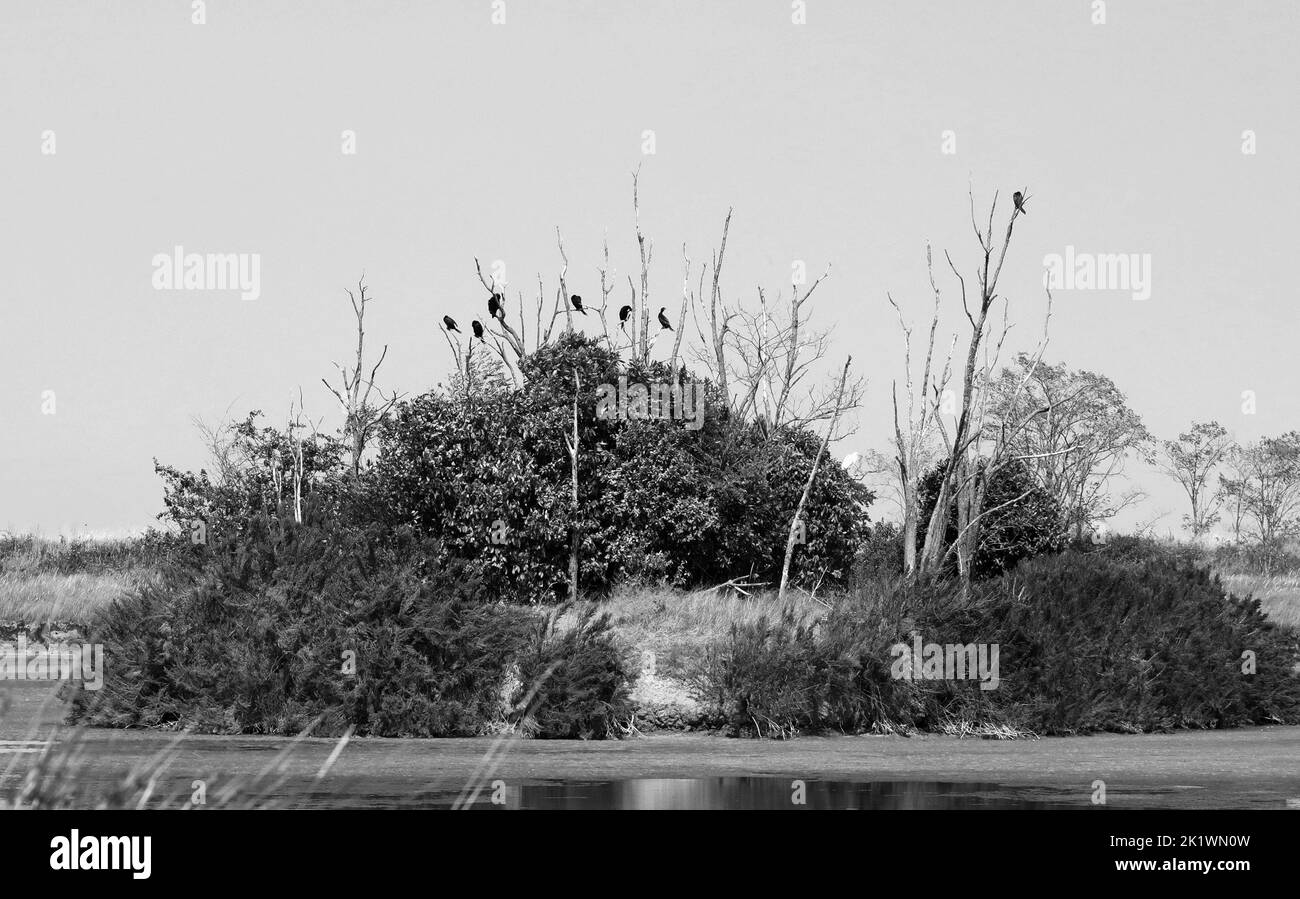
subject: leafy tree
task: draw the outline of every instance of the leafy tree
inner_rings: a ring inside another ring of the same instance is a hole
[[[1242,447],[1233,447],[1226,457],[1234,473],[1234,477],[1220,477],[1221,491],[1229,503],[1235,503],[1252,536],[1262,545],[1271,547],[1300,530],[1300,431],[1291,431],[1276,437],[1266,438]]]
[[[1218,510],[1225,498],[1223,493],[1214,489],[1211,482],[1213,472],[1226,456],[1233,443],[1226,430],[1217,421],[1193,423],[1189,431],[1181,433],[1177,440],[1168,440],[1161,443],[1158,465],[1181,485],[1188,496],[1191,506],[1191,513],[1182,519],[1193,536],[1201,536],[1220,520]]]
[[[253,516],[274,517],[281,503],[293,499],[292,472],[300,450],[303,497],[327,505],[339,502],[342,482],[342,443],[327,435],[302,436],[258,423],[263,414],[256,410],[228,428],[224,451],[215,476],[202,469],[197,472],[185,471],[155,461],[155,471],[164,481],[164,511],[157,517],[176,526],[184,538],[200,524],[206,539],[245,532]]]
[[[1010,441],[1010,453],[1024,460],[1040,485],[1058,500],[1077,538],[1082,537],[1088,525],[1110,518],[1143,496],[1135,490],[1114,497],[1109,490],[1112,480],[1122,473],[1125,462],[1132,454],[1145,452],[1152,438],[1138,414],[1128,406],[1126,397],[1107,376],[1081,370],[1070,370],[1064,363],[1050,365],[1021,353],[1013,363],[1000,371],[992,386],[991,402],[995,419],[1020,423]],[[1028,415],[1028,410],[1042,410],[1040,414]]]
[[[986,505],[989,511],[976,543],[972,563],[971,580],[986,580],[1014,567],[1020,560],[1062,550],[1065,544],[1066,519],[1055,497],[1037,484],[1025,463],[1013,461],[996,470],[986,487]],[[943,467],[941,463],[925,473],[918,486],[922,528],[917,540],[922,543],[938,496]],[[954,545],[958,530],[957,512],[952,509],[944,545]],[[956,574],[956,560],[951,553],[947,558],[944,571]]]
[[[447,557],[467,560],[484,581],[502,594],[534,602],[566,595],[570,535],[580,534],[580,581],[584,591],[600,593],[622,576],[662,577],[678,584],[714,582],[752,573],[773,580],[778,577],[790,521],[821,443],[810,431],[789,426],[770,433],[728,415],[716,386],[705,383],[705,414],[698,430],[674,420],[625,420],[597,415],[597,391],[625,376],[630,383],[686,381],[688,373],[659,364],[624,363],[601,342],[568,332],[522,360],[522,387],[474,393],[433,391],[400,404],[379,440],[379,455],[368,475],[375,503],[390,525],[406,524],[441,540]],[[803,541],[795,555],[794,577],[803,584],[843,582],[867,522],[871,494],[836,466],[827,466],[815,480],[803,514]],[[573,427],[576,371],[578,375],[578,504],[572,501],[570,459],[565,437]]]

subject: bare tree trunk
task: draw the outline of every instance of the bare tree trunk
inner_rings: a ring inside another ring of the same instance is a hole
[[[720,274],[724,259],[729,226],[733,211],[730,207],[724,223],[719,249],[713,261],[713,273],[710,303],[710,323],[712,346],[715,359],[717,381],[723,401],[731,405],[725,356],[725,341],[728,328],[728,317],[724,307],[722,311],[722,320],[719,324],[718,314],[721,303]]]
[[[948,519],[961,481],[958,472],[972,443],[979,439],[983,423],[973,427],[973,400],[976,384],[977,359],[984,340],[988,311],[996,297],[996,287],[1021,207],[1017,205],[1013,208],[995,266],[993,262],[994,251],[993,220],[997,203],[996,194],[990,208],[987,229],[983,234],[974,218],[974,198],[971,194],[971,221],[982,250],[982,261],[977,273],[979,290],[978,307],[974,316],[968,307],[965,281],[949,258],[949,265],[961,284],[963,307],[972,329],[964,372],[961,406],[948,457],[942,471],[936,504],[930,518],[925,542],[918,565],[918,572],[925,577],[937,575],[946,556],[944,544]],[[979,368],[982,384],[986,381],[990,362],[986,352],[984,365]],[[982,511],[968,509],[974,521]]]
[[[968,484],[964,489],[959,489],[956,498],[957,524],[958,532],[956,551],[959,575],[964,585],[970,582],[974,550],[972,513],[974,485],[968,483],[970,461],[962,457],[956,469],[958,484]]]
[[[909,577],[915,572],[917,557],[918,511],[914,478],[904,469],[901,473],[904,497],[904,518],[902,531],[904,544],[904,573]]]
[[[574,521],[572,528],[569,564],[569,579],[570,583],[569,600],[576,602],[578,598],[580,530],[578,522],[579,494],[578,465],[579,439],[578,414],[578,397],[580,389],[579,377],[575,368],[574,376],[575,392],[573,407],[573,431],[571,439],[566,433],[565,440],[571,459],[571,480]]]
[[[825,453],[838,419],[845,384],[851,361],[850,355],[844,367],[838,389],[835,410],[828,425],[827,430],[811,468],[809,477],[792,518],[786,546],[778,595],[778,600],[783,601],[785,597],[789,574],[799,523],[820,465],[821,458]]]
[[[384,346],[379,359],[372,368],[368,379],[362,379],[364,360],[364,318],[367,304],[373,299],[368,297],[363,275],[358,284],[358,296],[347,290],[355,314],[357,339],[355,365],[351,370],[336,364],[341,376],[341,390],[337,390],[325,380],[321,380],[339,402],[345,414],[344,432],[348,440],[351,473],[354,480],[359,479],[361,461],[370,438],[379,423],[399,398],[395,392],[391,398],[384,398],[382,390],[375,388],[375,377],[386,356],[388,345]],[[377,406],[370,405],[371,391],[376,392],[382,402]]]
[[[640,320],[639,355],[643,362],[648,359],[650,349],[648,341],[650,323],[648,287],[649,266],[652,258],[653,242],[647,243],[640,227],[639,216],[639,166],[637,171],[633,173],[634,209],[635,227],[641,265],[641,278],[639,303]]]

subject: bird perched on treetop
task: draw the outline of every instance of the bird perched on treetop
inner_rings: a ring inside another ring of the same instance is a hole
[[[619,320],[621,325],[625,324],[632,310],[632,305],[623,305],[619,312]]]
[[[1027,215],[1027,209],[1024,208],[1024,202],[1025,198],[1020,190],[1013,193],[1013,201],[1015,209],[1022,213]]]
[[[484,330],[482,324],[477,320],[473,320],[471,325],[474,336],[483,341]]]
[[[575,310],[586,316],[587,313],[582,304],[582,298],[578,295],[573,295],[571,298],[571,302]]]
[[[446,328],[451,331],[455,331],[458,333],[464,333],[460,332],[454,319],[447,315],[443,315],[443,322]]]
[[[504,314],[501,302],[501,295],[494,293],[488,301],[489,316],[497,318],[504,318]]]
[[[674,330],[665,314],[666,307],[661,307],[661,308],[658,314],[658,319],[662,329]]]

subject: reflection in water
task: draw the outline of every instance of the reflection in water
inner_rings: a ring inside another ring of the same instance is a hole
[[[803,780],[772,777],[712,777],[687,779],[641,779],[606,782],[557,782],[506,786],[504,805],[493,805],[487,790],[474,807],[528,809],[878,809],[963,809],[990,808],[1030,809],[1080,807],[1080,801],[1066,801],[1040,789],[1032,799],[998,784],[913,781],[863,782]],[[430,803],[437,808],[445,804],[439,798]]]

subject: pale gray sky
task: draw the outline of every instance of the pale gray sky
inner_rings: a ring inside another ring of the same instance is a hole
[[[1151,254],[1152,298],[1138,303],[1121,291],[1058,291],[1047,359],[1109,374],[1158,436],[1173,436],[1193,419],[1216,418],[1243,439],[1300,427],[1294,357],[1300,334],[1293,291],[1300,184],[1294,171],[1300,6],[1284,2],[1110,2],[1099,26],[1091,2],[895,3],[807,0],[807,25],[793,25],[790,2],[505,2],[506,24],[492,25],[492,2],[208,2],[205,25],[192,24],[189,2],[0,3],[0,366],[0,529],[113,531],[146,527],[162,506],[151,458],[192,468],[204,461],[190,418],[261,408],[280,421],[301,384],[311,413],[337,423],[320,378],[350,351],[351,312],[343,292],[364,270],[374,295],[368,337],[391,346],[383,384],[418,393],[451,368],[437,323],[444,312],[465,322],[483,310],[472,259],[505,260],[512,287],[533,291],[538,270],[555,287],[555,225],[565,232],[571,291],[594,297],[603,232],[621,276],[635,268],[629,173],[642,163],[642,228],[657,245],[651,292],[670,308],[679,294],[681,243],[697,262],[714,246],[728,205],[736,208],[723,287],[732,299],[787,288],[792,259],[834,272],[816,296],[817,322],[834,330],[832,368],[849,352],[869,382],[859,433],[839,453],[887,444],[890,385],[902,356],[887,289],[917,318],[928,310],[925,242],[974,265],[966,192],[973,181],[979,202],[1028,184],[1034,197],[1018,228],[1001,284],[1017,319],[1017,348],[1031,345],[1041,325],[1043,257],[1064,251]],[[151,259],[179,244],[191,252],[261,254],[261,297],[244,303],[235,292],[154,291]],[[1175,487],[1153,474],[1140,479],[1153,498],[1128,521],[1184,511]],[[1242,415],[1242,390],[1257,391],[1257,414]],[[341,153],[341,132],[356,131],[357,154]],[[656,154],[642,155],[642,131],[655,131]],[[1257,154],[1242,154],[1244,130],[1256,132]],[[956,132],[956,154],[941,153],[943,131]],[[45,390],[56,395],[56,415],[41,414]],[[961,324],[954,292],[945,325]]]

